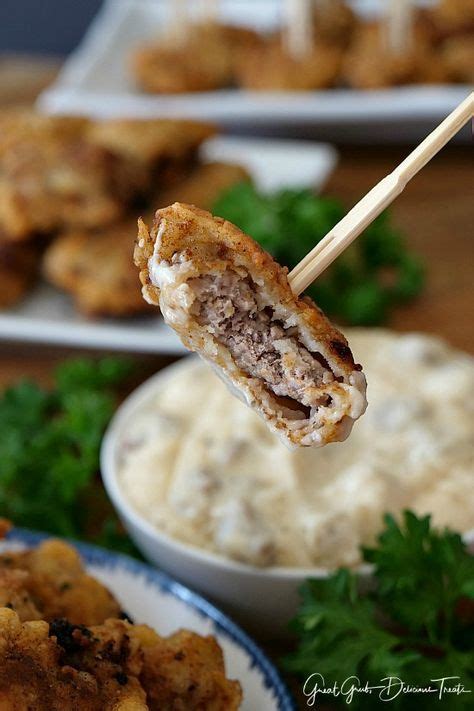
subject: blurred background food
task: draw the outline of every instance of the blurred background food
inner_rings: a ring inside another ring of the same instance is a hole
[[[35,98],[53,82],[67,54],[79,44],[101,1],[20,0],[0,4],[0,514],[27,528],[35,528],[140,555],[107,497],[100,479],[99,451],[105,431],[122,399],[152,374],[182,357],[142,300],[132,253],[138,215],[150,222],[156,209],[177,200],[195,203],[238,224],[290,269],[377,182],[414,148],[408,127],[415,124],[418,136],[434,127],[456,92],[467,93],[473,81],[474,7],[472,0],[442,0],[415,4],[401,49],[383,18],[364,11],[374,2],[313,2],[304,52],[291,52],[283,2],[267,0],[273,28],[266,25],[260,3],[232,2],[232,20],[214,21],[193,3],[193,17],[180,24],[151,22],[147,3],[131,3],[130,12],[143,12],[143,22],[97,31],[96,45],[89,39],[54,89],[56,116],[43,113],[54,104],[51,93],[34,106]],[[408,526],[400,511],[407,507],[463,534],[474,528],[472,429],[473,182],[472,145],[448,145],[416,178],[401,196],[307,292],[339,325],[367,327],[347,334],[368,375],[369,409],[347,442],[318,451],[291,453],[281,448],[202,365],[184,364],[123,435],[119,480],[138,515],[158,529],[230,562],[248,564],[256,575],[273,575],[275,565],[333,568],[376,559],[360,551],[359,543],[375,546],[387,510],[395,516],[393,526]],[[283,149],[267,171],[289,177],[277,190],[266,190],[237,149],[232,159],[207,156],[206,141],[233,128],[240,133],[295,135],[320,140],[330,134],[313,120],[315,110],[324,112],[340,159],[319,194],[301,178]],[[321,658],[342,664],[332,637],[337,619],[344,619],[345,632],[363,618],[359,601],[351,609],[352,579],[336,574],[307,591],[298,633],[304,643],[286,669],[303,674]],[[440,572],[426,606],[439,611],[439,580],[452,575],[452,560],[465,560],[459,540],[449,539],[428,559],[428,568]],[[411,600],[421,585],[423,560],[390,548],[399,575],[410,567]],[[28,301],[32,322],[51,307],[50,322],[33,348],[26,338],[22,307]],[[96,339],[96,351],[76,347],[85,334],[107,326],[117,329],[108,347]],[[330,628],[321,627],[313,657],[306,646],[315,642],[305,618],[317,609]],[[326,102],[342,92],[356,103],[336,121]],[[118,327],[126,321],[148,331],[147,348]],[[54,330],[54,320],[65,313],[78,340]],[[441,659],[455,659],[455,645],[466,639],[456,627]],[[241,608],[254,609],[256,593],[243,586]],[[429,632],[410,621],[419,651]],[[285,90],[277,112],[264,90]],[[426,524],[411,522],[411,536],[428,535]],[[292,503],[298,512],[284,531],[282,524]],[[407,621],[405,608],[396,610],[397,632]],[[316,103],[301,109],[299,91]],[[276,656],[289,651],[270,643],[267,648]],[[203,120],[217,106],[220,121]],[[327,609],[330,599],[338,600],[333,617]],[[111,357],[110,348],[135,356]],[[56,294],[60,308],[42,293]],[[356,128],[365,145],[353,143]],[[458,578],[452,590],[468,589]],[[365,672],[356,659],[350,671]],[[377,121],[369,117],[377,104]]]
[[[162,29],[155,41],[135,50],[131,58],[131,70],[139,87],[150,93],[180,93],[206,91],[235,86],[246,89],[269,90],[310,90],[342,86],[366,89],[407,84],[472,82],[474,30],[472,3],[468,0],[441,0],[421,9],[405,3],[386,2],[378,21],[369,20],[357,13],[343,0],[317,0],[306,5],[311,9],[303,19],[306,25],[304,36],[296,46],[285,26],[272,33],[258,33],[249,28],[215,24],[211,20],[180,23],[178,34],[173,21],[167,31]],[[405,14],[400,27],[397,13]]]

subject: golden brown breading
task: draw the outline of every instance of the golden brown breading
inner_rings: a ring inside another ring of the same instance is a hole
[[[157,211],[151,234],[141,221],[135,256],[146,301],[160,306],[165,320],[178,334],[186,347],[197,352],[213,365],[231,388],[265,419],[270,428],[290,445],[321,445],[347,437],[354,421],[365,411],[365,378],[355,364],[346,340],[310,300],[294,297],[288,282],[287,271],[278,264],[251,239],[232,224],[192,206],[177,203]]]
[[[94,317],[103,316],[122,317],[145,313],[150,310],[141,297],[139,279],[133,264],[133,251],[136,232],[136,220],[131,220],[94,232],[71,232],[58,237],[50,246],[44,255],[43,270],[45,277],[54,285],[70,293],[73,297],[78,309],[87,316]]]
[[[474,32],[470,35],[452,37],[443,42],[438,51],[441,63],[444,65],[451,81],[474,84]]]
[[[100,624],[109,618],[121,616],[120,605],[106,588],[94,578],[86,573],[79,555],[74,548],[58,540],[46,540],[36,548],[24,552],[0,554],[0,605],[10,605],[19,615],[22,620],[38,619],[37,611],[42,619],[51,621],[57,618],[66,617],[72,623],[89,625]]]
[[[322,42],[328,44],[335,44],[342,47],[346,47],[350,40],[357,24],[357,19],[353,10],[348,6],[344,0],[327,0],[324,2],[319,2],[314,4],[313,16],[314,20],[314,35],[317,43]]]
[[[189,31],[189,35],[182,44],[177,43],[174,38],[167,38],[159,43],[150,44],[136,50],[131,59],[131,69],[137,83],[144,91],[152,93],[178,93],[204,91],[210,91],[230,85],[233,79],[235,61],[240,53],[259,43],[260,37],[250,29],[213,23],[194,24]]]
[[[431,22],[435,41],[443,40],[450,37],[466,35],[471,36],[471,42],[474,42],[474,2],[471,0],[439,0],[433,7],[426,9],[426,14]]]
[[[356,33],[353,43],[345,56],[342,71],[343,79],[352,87],[363,89],[374,89],[382,87],[416,83],[435,83],[447,81],[447,72],[442,63],[438,61],[422,28],[415,27],[415,37],[412,49],[407,49],[402,53],[392,53],[387,49],[384,27],[376,22],[362,24]]]
[[[0,242],[0,308],[6,308],[12,306],[21,299],[34,284],[38,270],[39,258],[39,252],[37,246],[30,243],[19,244]]]
[[[145,693],[137,678],[142,666],[142,655],[138,645],[127,633],[127,625],[119,621],[110,621],[100,628],[73,627],[63,620],[50,626],[43,621],[21,623],[14,611],[3,608],[0,612],[0,710],[5,711],[95,711],[144,711],[148,709]]]
[[[206,209],[211,209],[217,199],[224,191],[241,182],[249,182],[251,178],[248,172],[239,165],[214,162],[196,166],[186,177],[168,189],[158,193],[153,203],[165,206],[171,204],[177,200]]]
[[[92,143],[108,150],[128,160],[132,159],[148,167],[160,167],[164,161],[188,161],[195,153],[203,141],[216,133],[216,129],[212,124],[189,120],[159,119],[142,120],[117,119],[98,122],[92,125],[88,131],[88,138]]]
[[[0,144],[0,238],[4,240],[23,240],[36,234],[50,232],[66,225],[71,226],[91,227],[106,224],[119,216],[122,211],[121,197],[114,174],[119,161],[108,151],[87,141],[85,134],[88,123],[83,121],[49,118],[45,120],[29,115],[23,118],[19,115],[17,125],[10,115],[3,120]]]
[[[140,681],[147,694],[150,711],[171,711],[175,709],[186,709],[186,711],[234,711],[239,708],[242,698],[242,692],[239,682],[226,679],[222,650],[213,637],[203,637],[192,632],[181,630],[167,638],[161,638],[151,628],[141,625],[133,626],[131,633],[133,637],[139,640],[144,654],[144,660]]]
[[[314,46],[311,52],[300,58],[293,58],[287,51],[280,37],[275,37],[252,48],[241,56],[236,72],[238,83],[245,88],[254,90],[299,91],[328,88],[335,84],[340,70],[343,54],[339,46],[320,43]]]

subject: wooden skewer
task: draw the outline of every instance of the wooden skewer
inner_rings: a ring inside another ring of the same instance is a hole
[[[286,19],[284,37],[284,41],[288,54],[296,59],[300,59],[310,52],[313,44],[313,40],[311,3],[307,0],[286,0]]]
[[[369,191],[325,237],[306,256],[289,274],[289,283],[294,293],[298,295],[304,291],[366,228],[403,190],[408,183],[474,115],[474,91],[390,174]]]
[[[201,17],[204,22],[213,24],[217,22],[218,17],[219,13],[219,0],[201,0],[201,9],[200,13]]]
[[[170,10],[169,33],[169,37],[176,45],[181,46],[185,43],[188,35],[189,25],[188,5],[187,0],[168,0]]]
[[[413,45],[413,4],[412,0],[389,0],[385,20],[382,25],[385,35],[384,40],[389,52],[398,55],[402,54]]]

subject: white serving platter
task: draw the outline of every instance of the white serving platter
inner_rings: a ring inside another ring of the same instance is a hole
[[[241,711],[296,711],[296,707],[278,671],[252,639],[223,613],[200,596],[163,573],[150,566],[123,555],[78,542],[77,547],[89,572],[111,590],[125,610],[135,622],[149,625],[162,635],[167,636],[182,628],[189,629],[202,635],[213,635],[222,647],[228,678],[239,679],[243,692]],[[20,529],[11,531],[6,541],[0,541],[0,552],[17,551],[39,544],[46,536]]]
[[[106,0],[80,45],[67,61],[56,82],[40,97],[39,106],[49,112],[86,114],[99,117],[122,116],[185,116],[216,121],[234,131],[310,136],[325,139],[371,141],[397,141],[422,136],[455,107],[469,92],[469,87],[460,85],[403,87],[372,91],[345,89],[289,93],[244,91],[237,89],[178,95],[147,95],[136,88],[129,70],[129,57],[134,48],[144,41],[156,38],[167,17],[167,2],[163,0]],[[222,0],[220,7],[223,21],[250,25],[258,29],[272,29],[280,23],[282,0]],[[354,0],[353,5],[363,15],[377,15],[387,0]],[[194,7],[200,3],[190,3]]]
[[[27,297],[15,307],[6,311],[0,311],[0,342],[13,341],[60,345],[64,346],[130,352],[146,352],[176,355],[184,352],[183,346],[172,330],[167,327],[158,315],[144,318],[88,320],[76,312],[69,296],[44,283],[40,283]],[[301,141],[218,136],[209,140],[202,146],[201,153],[204,160],[218,160],[238,163],[247,168],[257,186],[264,190],[274,190],[285,187],[309,187],[319,190],[331,173],[337,161],[337,153],[331,145]]]

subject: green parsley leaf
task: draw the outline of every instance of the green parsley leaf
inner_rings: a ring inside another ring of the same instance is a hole
[[[57,535],[99,541],[107,539],[114,547],[129,551],[130,547],[127,537],[121,529],[102,488],[98,474],[100,444],[105,429],[116,407],[117,389],[132,372],[133,364],[127,358],[105,358],[100,360],[74,360],[63,364],[56,370],[55,387],[50,390],[43,389],[34,383],[25,380],[5,390],[0,399],[0,511],[2,516],[12,520],[16,525],[45,531]],[[116,536],[109,535],[113,529]]]
[[[364,683],[376,685],[388,677],[396,677],[413,686],[439,688],[440,682],[432,682],[445,677],[459,677],[462,685],[474,692],[474,560],[459,535],[448,530],[438,531],[431,528],[429,516],[420,517],[406,511],[400,524],[390,515],[385,516],[385,528],[379,536],[377,547],[363,549],[364,560],[373,566],[372,584],[362,584],[356,573],[341,569],[326,579],[308,580],[301,590],[302,603],[292,627],[299,640],[297,649],[283,660],[285,669],[305,679],[316,673],[323,675],[327,687],[355,675]],[[400,694],[388,704],[398,711],[431,709],[437,704],[452,711],[472,708],[472,694],[443,697],[444,704],[438,701],[436,695]],[[356,694],[350,708],[369,710],[380,708],[383,703],[375,692],[370,695]],[[333,700],[335,705],[343,706],[344,699]]]

